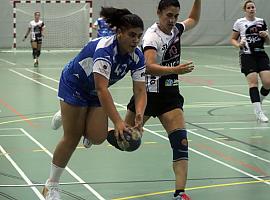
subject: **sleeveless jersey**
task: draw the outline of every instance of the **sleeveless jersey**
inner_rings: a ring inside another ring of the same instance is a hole
[[[259,31],[265,31],[267,30],[267,26],[265,22],[262,18],[257,18],[256,16],[255,20],[251,21],[247,20],[245,17],[239,19],[234,23],[233,27],[233,31],[238,32],[239,32],[240,36],[240,39],[244,39],[246,40],[246,44],[244,48],[240,49],[240,53],[249,54],[256,52],[259,52],[264,51],[264,38],[260,37],[259,35]]]
[[[158,28],[158,24],[156,23],[149,28],[148,28],[143,37],[142,43],[142,47],[144,51],[148,49],[155,49],[157,52],[157,63],[165,67],[172,67],[176,66],[180,64],[181,48],[181,43],[180,38],[185,28],[183,23],[177,23],[173,28],[170,35],[165,34]],[[177,74],[172,74],[170,75],[158,76],[146,75],[146,80],[147,92],[160,93],[179,93],[179,88],[178,83],[179,83]]]
[[[44,23],[40,20],[37,22],[34,20],[32,20],[31,22],[30,20],[29,27],[31,30],[31,40],[41,40],[42,38],[42,28],[46,28],[45,27]]]
[[[144,58],[143,54],[139,48],[136,48],[134,52],[129,54],[124,55],[120,55],[118,49],[118,43],[115,35],[114,35],[110,37],[104,37],[95,39],[91,41],[83,48],[79,54],[66,65],[63,71],[63,76],[72,74],[74,76],[79,80],[78,83],[81,88],[83,85],[82,91],[89,93],[95,93],[95,88],[93,72],[99,73],[109,80],[109,87],[121,79],[130,71],[132,79],[135,81],[145,81],[145,65]]]

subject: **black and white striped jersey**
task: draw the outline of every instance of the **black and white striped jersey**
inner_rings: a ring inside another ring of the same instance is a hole
[[[181,43],[180,38],[185,29],[184,23],[177,23],[172,30],[170,35],[166,34],[160,30],[157,23],[155,23],[149,28],[148,28],[143,37],[142,43],[143,51],[150,49],[155,49],[157,52],[157,63],[165,67],[172,67],[176,66],[180,64],[181,48]],[[178,80],[178,74],[173,74],[171,75],[158,76],[146,75],[147,92],[162,93],[179,93]]]
[[[237,20],[236,21],[233,26],[233,31],[238,32],[239,32],[240,36],[240,40],[243,39],[247,42],[246,43],[245,47],[241,49],[241,53],[248,54],[255,52],[263,51],[264,49],[264,42],[265,42],[264,38],[260,37],[259,35],[259,31],[265,31],[267,30],[267,26],[264,20],[264,19],[255,17],[255,20],[251,21],[248,20],[244,17]]]

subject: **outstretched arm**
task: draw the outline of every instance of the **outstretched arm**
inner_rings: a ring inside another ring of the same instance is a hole
[[[113,99],[108,89],[108,79],[103,76],[103,75],[96,73],[94,73],[95,85],[96,89],[101,105],[103,108],[105,112],[114,124],[115,133],[118,140],[119,135],[123,140],[124,138],[123,131],[128,131],[128,130],[125,123],[122,119],[114,104]]]
[[[191,11],[190,12],[189,17],[185,20],[183,22],[185,25],[185,31],[186,31],[193,28],[195,26],[196,26],[199,21],[200,17],[201,9],[201,0],[194,0],[194,3]]]

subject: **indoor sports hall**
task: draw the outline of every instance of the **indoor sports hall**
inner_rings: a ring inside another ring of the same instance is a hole
[[[90,27],[98,17],[101,6],[110,6],[126,8],[137,14],[144,20],[145,29],[157,21],[156,10],[159,0],[117,0],[69,1],[37,0],[19,1],[1,0],[0,13],[0,183],[0,200],[44,200],[41,192],[49,173],[53,152],[63,133],[62,127],[56,131],[51,129],[51,118],[59,109],[59,101],[57,97],[59,79],[63,66],[72,59],[89,40],[96,38],[96,31]],[[242,0],[202,0],[201,20],[196,27],[182,36],[182,63],[193,61],[195,68],[191,73],[179,76],[181,93],[185,98],[184,110],[189,144],[189,167],[186,191],[193,200],[269,200],[270,192],[270,123],[261,123],[256,120],[250,100],[245,76],[240,72],[238,50],[229,43],[234,21],[244,15],[241,8]],[[106,141],[100,145],[94,145],[88,149],[80,143],[68,164],[61,178],[60,191],[63,200],[171,200],[174,190],[174,176],[172,168],[172,152],[167,134],[157,118],[151,118],[144,127],[141,147],[133,152],[123,152],[114,148]],[[22,41],[30,21],[36,11],[40,12],[46,28],[38,67],[34,68],[30,40]],[[109,88],[120,115],[125,116],[127,103],[132,95],[132,85],[131,78],[128,74],[125,79]],[[269,0],[256,0],[257,16],[263,18],[270,27]],[[194,0],[180,0],[181,6],[179,21],[186,19]],[[268,95],[262,104],[265,115],[270,118],[270,98]],[[266,45],[265,50],[270,56],[270,47]]]

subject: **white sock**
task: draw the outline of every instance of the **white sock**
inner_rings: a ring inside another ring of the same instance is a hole
[[[60,177],[62,174],[65,168],[63,168],[59,167],[52,163],[51,164],[51,169],[49,179],[51,182],[59,182],[60,178]]]
[[[263,96],[261,93],[260,96],[260,102],[262,102],[265,98],[267,96]]]
[[[254,102],[253,104],[255,113],[263,112],[262,111],[262,107],[260,102]]]

